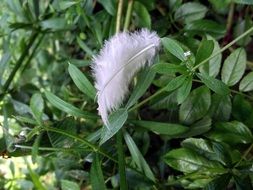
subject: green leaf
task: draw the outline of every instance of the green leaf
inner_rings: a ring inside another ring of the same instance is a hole
[[[199,20],[203,18],[204,18],[205,15],[207,11],[207,8],[203,5],[199,3],[193,2],[187,2],[189,3],[185,3],[178,8],[175,13],[174,17],[176,21],[182,20],[186,23],[187,23],[191,22],[195,20]]]
[[[164,89],[166,91],[172,91],[178,88],[184,84],[187,79],[187,76],[183,75],[181,75],[179,76],[175,78],[174,78],[170,81],[169,82]]]
[[[68,69],[70,75],[72,79],[78,88],[85,94],[90,98],[91,98],[93,101],[96,95],[96,91],[92,84],[90,82],[87,78],[75,65],[69,64]]]
[[[115,5],[115,1],[111,0],[105,0],[107,1],[102,0],[98,0],[99,3],[102,4],[106,11],[113,16],[114,16],[116,12]]]
[[[141,27],[145,27],[149,29],[151,28],[151,18],[149,13],[147,9],[144,5],[137,1],[135,1],[134,4],[134,12],[136,13],[138,21],[138,26]]]
[[[78,3],[77,1],[63,0],[59,2],[59,6],[61,10],[64,10]]]
[[[90,179],[92,187],[93,190],[106,190],[105,182],[104,179],[101,167],[101,162],[99,160],[99,155],[97,154],[95,154],[93,160],[90,172]]]
[[[252,185],[250,175],[245,175],[241,174],[243,175],[233,175],[233,179],[234,179],[236,185],[236,189],[239,190],[250,190],[252,189]]]
[[[216,189],[222,190],[226,190],[231,178],[231,174],[226,173],[226,174],[221,175],[217,177],[209,183],[207,185],[204,189],[205,190],[218,190]]]
[[[164,38],[161,39],[162,44],[166,50],[176,57],[180,60],[182,61],[186,61],[187,59],[188,58],[184,55],[184,51],[177,41],[173,40],[174,39],[164,37]]]
[[[209,138],[220,142],[225,142],[229,144],[235,144],[244,143],[242,144],[252,143],[253,141],[253,137],[251,132],[247,126],[240,122],[236,121],[231,121],[233,122],[227,122],[217,123],[214,128],[208,135]]]
[[[91,58],[94,54],[93,51],[78,37],[76,38],[77,40],[78,45],[83,49],[81,50],[84,50]]]
[[[152,70],[153,70],[158,73],[161,74],[167,74],[182,73],[186,73],[186,68],[184,66],[180,65],[173,64],[169,63],[165,63],[161,62],[162,63],[155,64],[152,66]]]
[[[235,95],[233,101],[232,114],[235,119],[242,122],[247,125],[250,126],[252,125],[253,121],[253,110],[252,103],[248,101],[241,95]]]
[[[197,20],[190,23],[185,26],[185,30],[192,35],[199,34],[208,34],[217,39],[224,37],[226,30],[225,25],[218,24],[217,22],[210,20],[200,19],[202,20]]]
[[[132,138],[128,133],[124,133],[124,138],[130,152],[132,158],[135,163],[138,167],[139,170],[145,174],[150,180],[155,181],[155,178],[153,173],[149,166],[142,155],[137,146]]]
[[[195,65],[197,65],[201,62],[205,60],[206,58],[210,57],[210,56],[212,53],[214,48],[214,44],[212,40],[202,40],[197,51],[195,63]]]
[[[189,128],[179,124],[165,123],[160,122],[146,121],[141,120],[139,121],[131,121],[131,123],[132,123],[152,131],[153,132],[157,134],[168,135],[172,137],[175,136],[179,135],[188,131],[189,131]]]
[[[185,100],[180,107],[179,113],[179,117],[180,121],[186,124],[191,124],[195,121],[205,116],[211,104],[211,97],[209,89],[204,86],[202,86],[200,87],[195,89],[190,93],[189,97]]]
[[[38,154],[38,150],[40,142],[42,135],[38,135],[35,140],[32,147],[32,161],[35,165],[36,162],[36,159]]]
[[[178,88],[177,95],[177,100],[178,104],[180,104],[185,101],[185,100],[188,96],[191,90],[192,86],[192,77],[187,77],[186,79],[179,89]]]
[[[41,21],[40,24],[42,28],[42,29],[47,30],[45,29],[50,29],[54,31],[61,30],[65,30],[70,28],[70,25],[69,27],[65,19],[63,18],[57,18],[53,17],[55,18],[49,18],[51,19]]]
[[[170,93],[166,92],[167,93],[162,93],[153,99],[151,100],[149,104],[151,109],[159,110],[162,109],[170,110],[174,110],[178,108],[177,100],[175,98],[176,94],[177,96],[177,91],[174,91]]]
[[[253,89],[253,72],[251,72],[247,74],[241,81],[239,86],[239,90],[243,92],[245,92],[252,91]]]
[[[61,189],[64,190],[80,190],[80,189],[79,185],[75,182],[67,180],[61,180]]]
[[[29,172],[29,174],[32,180],[34,185],[36,188],[36,189],[41,190],[46,190],[46,189],[42,183],[40,182],[39,175],[33,171],[31,167],[26,158],[25,157],[25,162],[27,166],[27,168]]]
[[[238,48],[229,55],[224,62],[224,63],[221,74],[221,78],[223,82],[229,86],[233,86],[234,85],[240,80],[243,75],[245,71],[246,65],[246,53],[244,49],[242,48]]]
[[[177,136],[180,138],[192,137],[195,136],[200,135],[204,133],[205,133],[211,129],[212,120],[208,117],[205,117],[201,120],[200,120],[193,124],[189,127],[189,131],[184,133],[184,134]]]
[[[59,133],[53,132],[48,131],[47,133],[52,147],[59,148],[67,148],[72,147],[72,146],[74,143],[73,139],[64,135]],[[73,117],[68,117],[64,119],[63,120],[56,123],[54,125],[55,128],[65,131],[69,134],[73,134],[76,135],[77,124]]]
[[[215,171],[219,172],[222,171],[222,167],[219,163],[215,161],[211,161],[202,156],[190,149],[186,148],[178,148],[180,149],[175,149],[167,153],[164,158],[165,162],[171,167],[182,172],[186,173],[190,173],[201,170],[206,170]]]
[[[253,5],[253,1],[251,0],[234,0],[232,1],[239,4],[252,5]]]
[[[128,109],[137,102],[139,98],[143,95],[148,88],[152,82],[155,76],[155,72],[151,69],[149,68],[145,68],[139,75],[137,81],[137,83],[133,90],[125,107]]]
[[[212,77],[207,75],[208,74],[202,73],[198,73],[197,75],[205,85],[216,93],[220,95],[228,95],[230,92],[230,90],[226,84],[225,84],[221,81]]]
[[[29,117],[18,116],[14,116],[14,118],[21,122],[34,125],[37,125],[37,122],[33,119]]]
[[[206,159],[218,161],[224,165],[228,165],[228,167],[231,163],[231,157],[229,151],[229,147],[222,144],[221,143],[213,142],[199,138],[187,138],[189,139],[185,139],[182,143],[182,146],[186,148],[191,149],[196,152],[200,155],[204,156]]]
[[[201,73],[204,73],[210,76],[215,77],[219,74],[220,70],[221,63],[222,59],[222,54],[220,53],[208,61],[208,63],[204,63],[206,64],[200,66],[199,69]],[[207,39],[210,40],[212,40],[214,44],[214,47],[211,56],[215,53],[220,51],[221,48],[220,48],[219,44],[214,38],[209,35],[207,35]]]
[[[42,98],[41,94],[37,93],[33,95],[30,101],[30,107],[33,115],[38,124],[42,125],[42,117],[44,106],[44,102]]]
[[[68,103],[64,101],[50,92],[49,91],[45,91],[45,95],[49,102],[54,106],[60,110],[74,116],[84,118],[97,118],[97,116],[92,114],[88,112],[83,111]]]
[[[217,94],[213,94],[211,103],[212,102],[209,113],[215,121],[228,121],[230,117],[232,108],[232,105],[231,100],[229,95],[223,96]]]
[[[112,113],[109,117],[109,125],[107,126],[103,126],[103,129],[101,135],[100,145],[101,145],[111,138],[113,136],[122,128],[128,117],[128,113],[126,109],[118,109],[118,110]]]

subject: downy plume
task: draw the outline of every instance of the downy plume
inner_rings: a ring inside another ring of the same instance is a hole
[[[95,88],[97,89],[98,111],[101,116],[104,123],[108,126],[108,114],[112,111],[119,108],[128,92],[128,86],[136,72],[146,65],[151,65],[158,49],[160,45],[160,39],[157,34],[146,29],[141,30],[133,33],[123,32],[119,33],[112,37],[107,41],[105,43],[99,54],[93,58],[93,62],[92,66],[95,79]]]

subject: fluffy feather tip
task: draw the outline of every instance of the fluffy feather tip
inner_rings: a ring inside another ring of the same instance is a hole
[[[97,91],[98,111],[105,125],[108,125],[108,114],[112,111],[119,108],[128,92],[128,86],[136,72],[146,65],[151,65],[156,54],[160,46],[160,39],[157,34],[146,29],[142,29],[142,30],[131,33],[127,32],[122,32],[115,35],[105,42],[104,47],[100,51],[98,55],[93,58],[93,62],[92,67],[95,80],[95,87]]]

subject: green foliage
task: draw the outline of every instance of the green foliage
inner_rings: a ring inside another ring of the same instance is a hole
[[[0,5],[0,154],[4,159],[0,159],[0,189],[50,189],[99,189],[151,189],[252,189],[253,183],[252,164],[253,134],[253,85],[252,44],[253,26],[252,17],[253,5],[252,0],[210,0],[206,1],[194,0],[170,0],[166,1],[144,0],[123,0],[122,16],[118,16],[118,0],[48,0],[44,1],[28,0],[2,0]],[[97,54],[105,41],[115,34],[117,19],[121,29],[133,31],[144,27],[157,32],[161,39],[161,46],[152,66],[144,69],[135,76],[129,88],[129,96],[125,98],[120,108],[110,113],[108,125],[103,125],[97,112],[96,93],[91,69],[93,56]],[[127,185],[120,186],[125,176]]]

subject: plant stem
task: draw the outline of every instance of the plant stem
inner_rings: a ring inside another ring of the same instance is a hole
[[[193,68],[192,70],[194,71],[202,65],[206,63],[211,59],[215,57],[219,54],[223,52],[233,45],[238,41],[240,40],[252,32],[253,32],[253,27],[252,27],[246,31],[235,39],[229,43],[220,50],[216,52],[211,56],[207,58],[194,67]]]
[[[16,74],[18,70],[21,66],[26,57],[29,53],[29,51],[32,46],[38,35],[38,33],[36,32],[34,32],[29,39],[27,44],[24,50],[21,55],[12,71],[9,76],[7,80],[3,86],[3,95],[0,100],[2,99],[8,90],[10,85]]]
[[[119,0],[118,5],[117,13],[116,24],[116,33],[120,32],[121,17],[122,15],[123,1],[124,0]]]
[[[125,169],[125,161],[123,145],[122,129],[121,129],[117,132],[116,136],[117,150],[118,158],[118,162],[120,181],[120,189],[123,190],[127,190],[126,172]],[[120,31],[121,18],[122,14],[123,2],[125,0],[119,0],[118,5],[117,15],[116,22],[116,33],[119,33]],[[129,18],[127,19],[130,19],[130,15]]]
[[[128,0],[128,4],[126,16],[124,26],[124,31],[127,31],[130,23],[132,12],[133,8],[134,0]]]
[[[32,52],[25,63],[24,62],[24,66],[21,71],[21,74],[24,72],[31,60],[34,56],[36,52],[44,37],[46,33],[43,33],[38,40],[35,46],[32,51]]]
[[[120,177],[120,188],[121,190],[125,190],[129,189],[127,187],[126,175],[125,168],[125,159],[123,146],[123,142],[122,142],[123,140],[122,129],[118,131],[116,135],[117,150],[118,156],[119,175]]]
[[[165,88],[163,88],[157,91],[157,92],[145,99],[134,106],[127,111],[130,112],[140,107],[144,104],[146,103],[155,97],[163,92]]]

